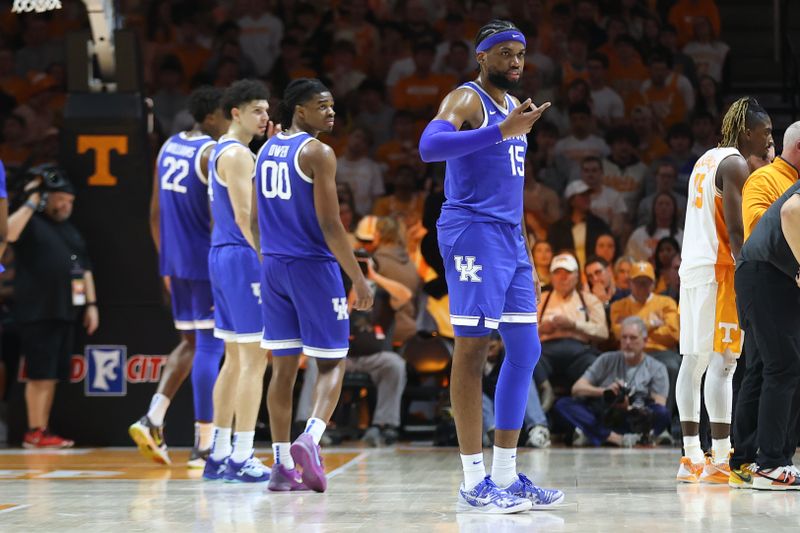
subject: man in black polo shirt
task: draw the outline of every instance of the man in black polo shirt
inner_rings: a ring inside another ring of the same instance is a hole
[[[29,430],[25,435],[23,445],[27,448],[70,448],[74,443],[48,431],[47,427],[57,381],[69,379],[71,357],[74,346],[74,323],[81,315],[88,334],[93,334],[99,325],[93,278],[85,244],[77,229],[67,220],[71,216],[75,194],[72,186],[55,168],[47,168],[26,188],[27,200],[9,218],[8,240],[13,244],[16,258],[15,299],[13,314],[20,328],[21,351],[26,357],[28,380],[25,391]]]
[[[791,464],[797,442],[795,429],[800,408],[800,223],[800,181],[787,190],[766,212],[743,247],[736,266],[735,283],[739,321],[743,328],[747,366],[737,401],[733,430],[736,447],[730,461],[731,472],[729,484],[734,487],[770,490],[800,490],[800,472]]]

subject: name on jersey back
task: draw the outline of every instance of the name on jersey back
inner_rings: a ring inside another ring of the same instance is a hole
[[[182,157],[189,158],[193,158],[197,149],[196,147],[186,145],[172,142],[169,142],[166,146],[164,150],[166,153]]]

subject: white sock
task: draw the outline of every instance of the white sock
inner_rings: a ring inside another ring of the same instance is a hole
[[[468,491],[472,489],[485,478],[486,474],[483,453],[466,455],[462,454],[460,455],[464,474],[465,484],[465,489]]]
[[[147,415],[148,418],[154,425],[159,426],[163,425],[166,412],[170,404],[170,399],[164,395],[159,393],[153,394]]]
[[[319,445],[322,436],[326,428],[326,424],[323,420],[316,418],[311,418],[307,421],[304,433],[310,433],[315,443],[315,444]]]
[[[729,456],[731,448],[730,438],[725,438],[721,439],[712,439],[712,459],[714,464],[728,463]]]
[[[242,463],[251,457],[254,451],[254,446],[253,446],[255,431],[248,431],[246,432],[238,432],[234,433],[233,451],[231,455],[231,461],[238,463]]]
[[[704,462],[704,455],[700,443],[699,435],[692,436],[684,436],[683,439],[685,455],[687,457],[695,464]]]
[[[232,450],[231,441],[231,436],[232,432],[231,428],[223,428],[215,427],[214,440],[212,449],[211,458],[216,461],[221,461],[229,456],[230,456]]]
[[[290,452],[290,442],[273,442],[272,446],[274,457],[274,463],[283,465],[286,468],[291,470],[295,468],[295,464]]]
[[[497,486],[503,488],[508,487],[514,480],[517,476],[516,464],[517,448],[502,448],[495,445],[493,448],[493,460],[491,472],[492,479]]]
[[[202,451],[210,449],[213,443],[214,435],[214,429],[213,424],[207,423],[195,422],[195,445],[197,449]]]

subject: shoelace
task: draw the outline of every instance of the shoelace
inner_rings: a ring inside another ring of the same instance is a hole
[[[550,500],[550,496],[549,492],[554,492],[537,486],[528,478],[523,474],[518,474],[520,480],[523,484],[526,490],[529,492],[536,494],[536,495],[540,501],[547,502]]]

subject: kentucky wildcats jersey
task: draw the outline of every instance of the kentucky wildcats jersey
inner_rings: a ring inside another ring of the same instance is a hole
[[[523,191],[527,137],[523,135],[507,139],[494,145],[446,162],[445,185],[446,200],[443,205],[439,222],[440,230],[462,220],[498,222],[517,224],[521,223],[523,212]],[[503,106],[496,102],[475,82],[468,82],[461,86],[475,91],[480,98],[484,116],[481,128],[497,125],[502,122],[515,105],[511,97],[506,95]]]
[[[235,146],[242,146],[252,155],[248,148],[236,139],[221,137],[212,151],[209,161],[208,175],[209,179],[208,193],[210,198],[211,212],[214,221],[211,240],[211,246],[239,245],[250,246],[236,223],[226,183],[223,183],[217,169],[217,162],[220,156],[227,150]],[[252,180],[252,175],[247,177]]]
[[[157,171],[159,194],[161,252],[160,257],[160,270],[162,275],[192,280],[209,280],[207,260],[210,243],[211,228],[207,192],[207,182],[201,170],[201,154],[216,141],[206,135],[190,137],[182,132],[169,138],[162,147],[157,157]]]
[[[258,195],[258,213],[262,254],[271,256],[325,260],[333,260],[334,257],[326,243],[318,222],[314,201],[313,181],[301,170],[298,159],[300,152],[305,145],[315,139],[307,133],[299,132],[291,135],[279,133],[268,140],[260,150],[256,160],[256,184]]]

